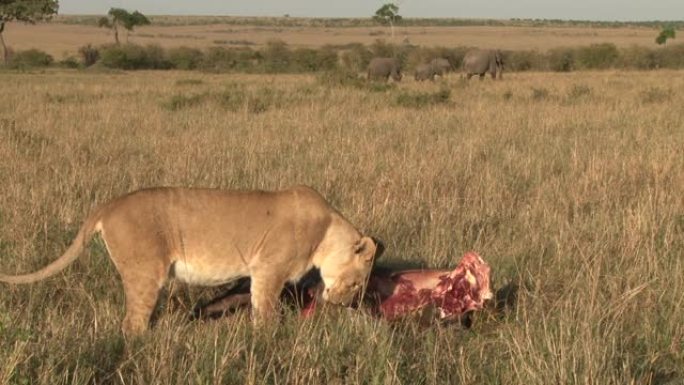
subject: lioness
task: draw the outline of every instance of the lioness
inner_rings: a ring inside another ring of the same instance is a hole
[[[123,334],[132,335],[146,330],[160,290],[170,275],[186,283],[209,286],[220,285],[245,276],[251,277],[252,304],[256,320],[270,318],[274,313],[280,293],[286,283],[296,281],[313,267],[319,268],[324,285],[323,299],[331,303],[348,304],[358,292],[368,277],[377,247],[370,237],[363,236],[315,190],[304,185],[281,191],[229,191],[214,189],[158,188],[140,190],[115,199],[95,209],[86,219],[73,242],[61,257],[37,272],[17,276],[0,275],[0,281],[11,283],[29,283],[44,279],[62,270],[76,259],[93,233],[100,232],[110,256],[122,279],[126,301],[126,313],[122,326]]]

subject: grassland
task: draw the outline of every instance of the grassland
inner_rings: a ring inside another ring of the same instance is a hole
[[[597,28],[582,26],[409,26],[397,27],[395,43],[407,42],[423,46],[473,46],[517,50],[537,49],[543,51],[558,46],[581,46],[600,43],[614,43],[619,47],[638,46],[655,47],[654,39],[659,30],[652,27],[629,27]],[[261,47],[271,40],[282,40],[294,47],[319,47],[327,44],[340,45],[356,42],[369,45],[378,39],[392,40],[388,28],[380,26],[344,27],[253,25],[218,24],[195,24],[183,25],[177,24],[145,26],[138,29],[129,36],[129,41],[139,44],[158,44],[165,48],[183,46],[202,48],[217,46],[240,46]],[[99,45],[113,42],[113,36],[110,31],[92,25],[68,24],[55,22],[32,25],[13,23],[8,26],[5,32],[6,43],[16,50],[35,48],[42,50],[58,58],[76,54],[79,48],[87,44]]]
[[[217,75],[183,72],[51,72],[1,73],[0,127],[0,269],[5,272],[29,271],[44,265],[62,253],[92,206],[129,191],[147,186],[170,185],[274,189],[300,183],[314,185],[357,226],[384,239],[388,246],[383,265],[451,267],[465,250],[476,250],[492,265],[495,288],[519,287],[509,306],[480,313],[470,330],[453,325],[386,324],[361,313],[331,308],[304,322],[288,313],[278,328],[254,331],[246,315],[214,321],[187,321],[189,308],[215,291],[176,285],[159,310],[159,320],[147,336],[125,348],[118,331],[123,314],[122,286],[100,240],[95,239],[75,264],[55,278],[28,286],[0,286],[0,384],[178,384],[182,383],[271,384],[327,383],[404,384],[663,384],[684,378],[684,116],[684,75],[674,71],[631,72],[525,73],[506,75],[504,80],[464,83],[455,77],[442,84],[418,84],[410,80],[391,87],[334,86],[307,75]]]

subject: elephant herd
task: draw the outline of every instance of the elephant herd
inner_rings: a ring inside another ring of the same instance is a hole
[[[473,75],[479,75],[481,81],[485,76],[488,72],[494,79],[501,79],[503,70],[504,62],[500,50],[482,49],[475,49],[467,52],[463,59],[462,66],[464,75],[466,79],[470,79]],[[368,80],[380,80],[387,81],[390,77],[395,81],[402,80],[401,63],[397,58],[373,58],[368,65],[367,76]],[[436,76],[443,76],[448,73],[455,70],[454,65],[448,60],[444,58],[434,58],[429,62],[418,65],[415,69],[414,75],[415,81],[434,80]]]

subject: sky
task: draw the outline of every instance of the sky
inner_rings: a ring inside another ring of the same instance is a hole
[[[665,20],[684,20],[684,0],[485,0],[400,0],[394,2],[400,6],[399,14],[406,17],[492,18],[496,19],[529,18],[622,21]],[[104,14],[112,7],[118,7],[130,10],[137,10],[147,15],[223,15],[246,16],[281,16],[288,14],[293,17],[369,17],[386,1],[368,0],[247,0],[240,1],[206,0],[60,0],[60,14]]]

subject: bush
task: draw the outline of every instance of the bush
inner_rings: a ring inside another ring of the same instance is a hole
[[[76,57],[70,56],[69,56],[59,62],[58,64],[60,67],[74,69],[79,68],[81,65]]]
[[[657,87],[651,87],[639,93],[641,101],[648,104],[655,103],[663,103],[668,101],[672,99],[673,92],[670,88],[665,90]]]
[[[336,51],[329,47],[324,47],[320,49],[302,48],[297,49],[291,53],[291,69],[295,72],[310,72],[329,71],[335,69],[337,65],[338,56]]]
[[[31,49],[27,50],[19,51],[13,53],[7,65],[12,68],[41,67],[45,67],[51,65],[54,60],[52,56],[42,51],[35,49]]]
[[[616,66],[627,69],[632,68],[642,70],[654,69],[660,67],[659,61],[657,56],[653,49],[634,45],[627,48],[623,48],[619,54],[619,59],[616,63]]]
[[[545,88],[532,88],[532,93],[531,95],[532,99],[538,101],[543,100],[549,97],[549,91]]]
[[[318,78],[318,82],[325,86],[333,87],[344,86],[349,86],[357,88],[361,88],[365,86],[366,80],[359,76],[358,72],[343,68],[333,71],[327,71],[321,74]]]
[[[327,45],[318,50],[318,55],[319,66],[318,71],[327,71],[336,69],[338,67],[339,59],[339,55],[337,50],[330,46]]]
[[[454,70],[459,70],[457,69],[461,67],[464,56],[468,49],[467,47],[462,47],[448,48],[438,47],[436,50],[436,57],[441,57],[447,59],[452,66]]]
[[[236,112],[244,108],[248,112],[254,114],[262,113],[272,108],[281,108],[287,103],[291,101],[285,93],[281,90],[275,90],[271,88],[262,88],[252,91],[247,91],[239,85],[233,84],[224,91],[216,96],[218,103],[223,107],[231,111]]]
[[[205,99],[206,95],[202,94],[192,95],[187,96],[182,94],[178,94],[173,96],[166,102],[162,103],[162,107],[168,110],[172,111],[176,111],[181,109],[198,105]]]
[[[599,44],[593,44],[587,47],[581,47],[576,50],[576,62],[581,68],[592,69],[605,69],[613,67],[619,56],[619,52],[616,46],[611,43],[603,43]]]
[[[558,72],[568,72],[572,71],[575,67],[575,63],[574,52],[571,48],[556,48],[550,50],[547,55],[548,67],[550,70]]]
[[[167,56],[168,60],[172,68],[184,70],[192,70],[198,68],[202,62],[203,58],[203,53],[198,49],[186,47],[180,47],[176,48],[168,49]]]
[[[79,48],[79,53],[81,56],[83,65],[86,67],[89,67],[93,65],[98,61],[100,57],[100,53],[98,49],[94,47],[90,44]]]
[[[199,64],[199,68],[209,71],[218,72],[224,72],[232,70],[237,67],[237,56],[235,52],[222,47],[210,47],[203,56],[201,61]]]
[[[510,51],[504,52],[504,61],[506,69],[512,71],[527,71],[542,68],[541,64],[543,61],[539,52],[531,50],[523,50],[519,51]]]
[[[285,42],[278,40],[268,41],[266,47],[261,51],[263,71],[269,73],[283,73],[291,71],[291,53]]]
[[[318,70],[318,59],[317,55],[318,51],[316,49],[306,48],[299,48],[292,52],[293,70],[296,72],[314,72]]]
[[[376,39],[369,49],[372,53],[372,57],[395,57],[397,50],[395,45],[388,43],[382,39]]]
[[[145,51],[147,58],[147,64],[149,69],[169,69],[173,68],[171,64],[167,58],[166,54],[164,50],[161,46],[154,44],[150,44],[145,47]]]
[[[431,105],[443,104],[448,103],[450,96],[450,89],[446,87],[442,87],[439,91],[433,93],[415,92],[403,92],[396,97],[395,104],[399,106],[406,107],[419,108]]]
[[[661,67],[666,68],[679,69],[684,68],[684,44],[675,44],[667,46],[661,49],[656,50],[657,54],[657,60]]]
[[[590,87],[586,86],[587,85],[575,84],[568,92],[568,99],[572,100],[579,99],[586,96],[590,95],[592,91]]]
[[[200,85],[204,83],[201,79],[179,79],[174,83],[178,86],[185,86]]]
[[[159,45],[149,45],[145,47],[134,44],[127,44],[123,45],[108,45],[101,48],[101,62],[105,67],[122,69],[126,70],[147,69],[170,69],[171,65],[165,56],[164,50]]]
[[[342,67],[350,71],[357,72],[365,71],[367,68],[369,63],[373,56],[373,53],[362,44],[358,43],[354,43],[345,51],[340,55],[340,59]]]

